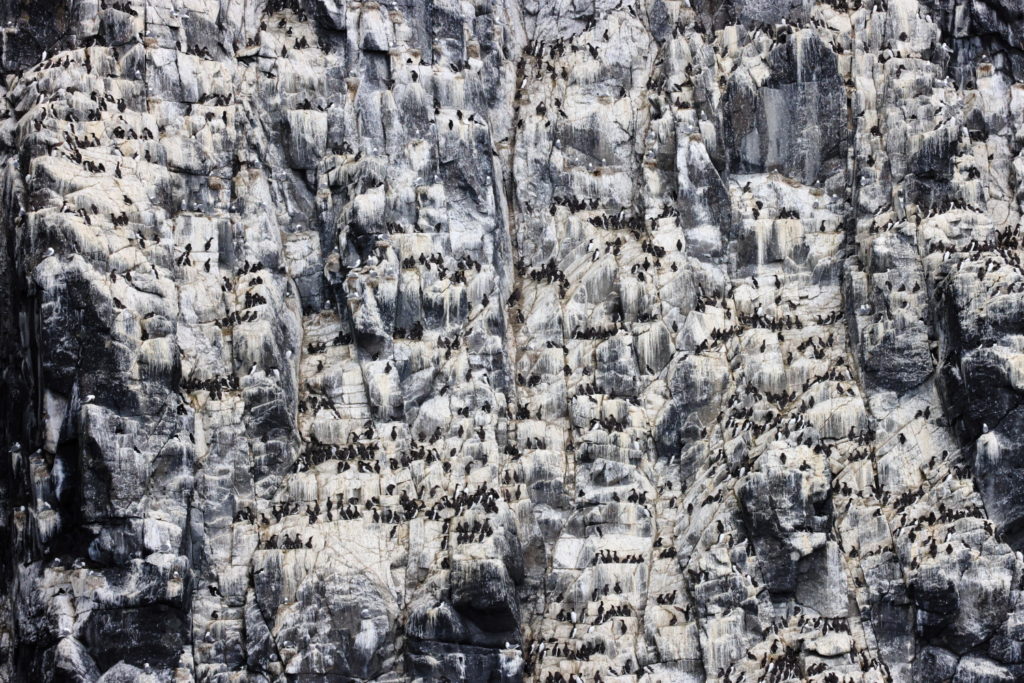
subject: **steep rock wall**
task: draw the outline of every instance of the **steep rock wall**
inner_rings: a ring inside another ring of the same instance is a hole
[[[0,126],[0,298],[5,456],[1,461],[0,677],[14,681],[240,680],[695,681],[701,680],[1006,681],[1024,679],[1024,283],[1020,263],[1024,9],[1012,0],[813,4],[804,0],[525,2],[106,2],[0,2],[4,109]]]

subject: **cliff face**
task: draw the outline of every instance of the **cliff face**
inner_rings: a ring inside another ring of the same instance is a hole
[[[1024,169],[1024,5],[1016,0],[897,0],[859,7],[794,0],[557,0],[223,1],[4,0],[0,5],[3,112],[0,127],[0,329],[4,455],[0,462],[0,679],[14,681],[457,681],[1014,681],[1024,675],[1024,288],[1019,227]]]

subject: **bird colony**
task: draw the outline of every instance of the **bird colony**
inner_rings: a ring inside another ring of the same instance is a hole
[[[0,5],[0,544],[0,681],[574,682],[1007,682],[1024,680],[1024,288],[1021,217],[1024,194],[1024,4],[1019,0],[382,0],[4,0]]]

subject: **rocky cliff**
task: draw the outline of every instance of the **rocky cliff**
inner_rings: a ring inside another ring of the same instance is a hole
[[[1024,183],[1024,5],[1018,0],[896,0],[857,4],[800,0],[253,0],[3,0],[0,4],[0,430],[0,679],[7,681],[823,681],[1024,681],[1024,284],[1020,228]]]

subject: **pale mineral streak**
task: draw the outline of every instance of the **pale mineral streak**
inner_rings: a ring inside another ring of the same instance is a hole
[[[6,0],[0,3],[0,428],[0,681],[537,681],[800,681],[1000,683],[1024,679],[1024,293],[1020,233],[1024,180],[1024,4],[1019,0],[905,0],[814,5],[808,0],[270,0]]]

